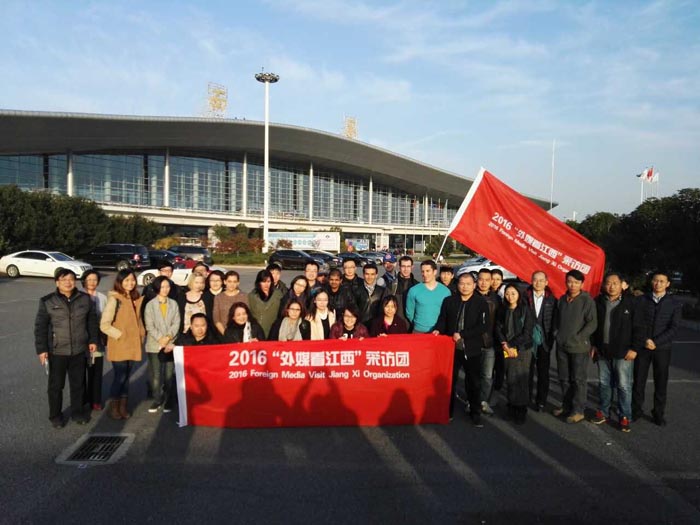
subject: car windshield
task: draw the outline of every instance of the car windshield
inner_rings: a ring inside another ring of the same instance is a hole
[[[75,260],[71,257],[61,252],[49,252],[49,255],[54,259],[58,261],[72,261]]]

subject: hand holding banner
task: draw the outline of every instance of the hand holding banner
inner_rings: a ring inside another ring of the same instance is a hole
[[[602,249],[510,187],[482,168],[451,224],[448,235],[495,262],[507,268],[521,279],[529,283],[533,272],[542,271],[547,273],[550,287],[557,297],[567,292],[562,274],[574,269],[579,270],[586,276],[583,288],[595,297],[600,292],[605,266],[605,255]]]

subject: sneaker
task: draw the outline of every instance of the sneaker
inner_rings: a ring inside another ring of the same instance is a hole
[[[598,425],[605,423],[607,419],[605,415],[603,414],[601,410],[597,410],[594,417],[591,420],[592,423]]]
[[[482,401],[481,404],[481,412],[487,415],[492,415],[495,413],[494,412],[490,406],[486,401]]]
[[[149,409],[148,410],[149,413],[157,413],[161,405],[157,402],[153,402]]]
[[[569,424],[573,424],[578,423],[583,420],[584,420],[584,415],[581,413],[574,413],[572,414],[566,418],[566,422]]]
[[[554,409],[553,409],[552,413],[555,417],[559,417],[564,415],[566,411],[563,407],[558,407]]]
[[[483,428],[483,423],[482,423],[480,414],[476,413],[477,414],[471,414],[470,417],[473,424],[476,428]]]
[[[50,418],[51,423],[53,427],[57,429],[62,428],[65,426],[65,422],[62,416],[63,415],[60,415],[53,418]]]
[[[84,416],[77,416],[72,418],[72,419],[76,424],[80,425],[84,425],[90,422],[90,417],[88,416],[82,415]]]
[[[627,433],[631,431],[629,418],[625,417],[621,417],[619,422],[620,428],[621,431]]]
[[[102,404],[98,403],[93,403],[92,406],[92,410],[95,411],[102,411],[103,407]]]
[[[173,410],[171,408],[163,406],[165,407],[162,408],[162,412],[165,413],[169,413]]]

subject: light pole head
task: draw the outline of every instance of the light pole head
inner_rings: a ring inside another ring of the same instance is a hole
[[[279,75],[273,73],[267,72],[262,71],[262,72],[255,75],[256,80],[263,83],[276,83],[279,79]]]

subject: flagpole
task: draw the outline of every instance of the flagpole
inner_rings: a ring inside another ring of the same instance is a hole
[[[556,139],[553,139],[552,151],[551,170],[550,193],[550,206],[549,210],[551,211],[553,207],[553,194],[554,184],[555,162],[555,149]]]

